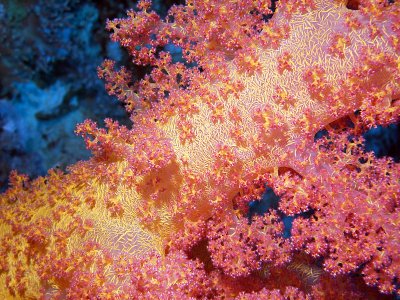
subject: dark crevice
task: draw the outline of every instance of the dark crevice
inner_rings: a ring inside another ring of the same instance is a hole
[[[359,8],[359,0],[349,0],[347,3],[346,7],[351,10],[358,10]]]

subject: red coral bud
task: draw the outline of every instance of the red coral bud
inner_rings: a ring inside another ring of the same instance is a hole
[[[282,55],[278,57],[278,71],[281,75],[286,70],[290,72],[291,71],[293,70],[293,65],[292,56],[289,52],[285,51],[287,52],[282,53]]]
[[[351,45],[351,42],[349,37],[342,34],[337,34],[335,35],[334,35],[331,41],[331,44],[329,48],[329,52],[333,55],[338,56],[338,57],[343,59],[345,56],[345,51],[348,46]]]

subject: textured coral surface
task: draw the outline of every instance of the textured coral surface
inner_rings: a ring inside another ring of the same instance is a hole
[[[107,91],[125,103],[133,123],[131,130],[108,118],[105,129],[88,120],[77,126],[76,133],[82,135],[93,156],[70,167],[66,174],[51,169],[47,176],[31,181],[23,175],[11,174],[11,187],[0,197],[0,294],[1,298],[120,299],[365,299],[384,299],[386,294],[398,293],[400,272],[399,249],[399,208],[400,166],[389,158],[376,158],[363,150],[362,131],[377,125],[388,125],[399,121],[400,73],[400,7],[399,2],[319,0],[289,1],[193,1],[183,6],[173,6],[164,21],[150,9],[150,2],[143,1],[123,19],[110,20],[107,25],[112,38],[128,50],[135,64],[145,66],[149,73],[140,81],[132,84],[128,68],[115,69],[115,62],[107,59],[97,71],[105,81]],[[262,215],[249,218],[249,202],[260,199],[268,184],[280,198],[279,204]],[[166,49],[172,45],[182,50],[182,59],[177,63]],[[289,238],[283,235],[287,215],[294,218]],[[314,140],[322,129],[325,137]]]

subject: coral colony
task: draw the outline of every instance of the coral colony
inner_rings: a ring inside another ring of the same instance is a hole
[[[399,1],[367,0],[282,0],[272,3],[268,0],[187,0],[186,5],[173,6],[164,20],[151,10],[151,1],[143,0],[123,18],[107,22],[112,39],[126,48],[136,65],[143,66],[148,74],[134,84],[128,68],[116,66],[114,61],[106,60],[98,70],[99,77],[105,79],[107,92],[125,103],[133,124],[131,130],[108,118],[103,129],[88,119],[77,127],[75,132],[83,137],[93,157],[69,167],[68,171],[50,170],[47,176],[31,180],[15,171],[10,175],[10,188],[0,196],[0,299],[391,299],[399,294],[400,262],[400,166],[390,158],[378,158],[364,150],[362,133],[378,125],[387,126],[400,120],[400,5]],[[250,213],[249,207],[260,202],[266,188],[272,189],[280,200],[263,213]],[[177,49],[182,58],[175,60],[168,49]]]

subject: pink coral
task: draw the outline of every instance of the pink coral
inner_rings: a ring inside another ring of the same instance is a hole
[[[311,299],[385,297],[382,293],[398,293],[399,265],[399,165],[388,158],[378,159],[363,150],[361,135],[367,128],[399,122],[400,75],[399,36],[400,7],[399,2],[326,0],[279,1],[273,13],[271,1],[200,1],[190,0],[184,5],[172,7],[164,21],[152,11],[150,1],[140,1],[136,10],[129,11],[127,18],[107,22],[112,38],[126,48],[136,64],[148,67],[149,73],[133,84],[127,67],[116,71],[114,62],[106,60],[97,72],[106,81],[106,90],[125,103],[134,125],[131,130],[107,118],[105,129],[88,120],[78,126],[76,132],[82,136],[94,157],[69,167],[67,174],[52,169],[47,176],[30,181],[24,176],[13,172],[10,187],[0,198],[0,294],[2,298],[31,298],[186,299],[190,298],[261,299]],[[267,183],[280,196],[279,207],[273,207],[264,215],[248,220],[249,202],[260,199]],[[174,62],[164,47],[171,44],[181,48],[184,62]],[[290,237],[283,237],[283,214],[295,216]],[[329,136],[314,142],[314,135],[324,128]],[[362,275],[363,281],[358,279],[351,274]]]

